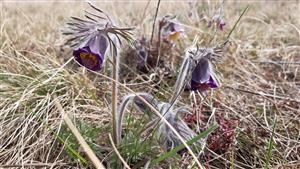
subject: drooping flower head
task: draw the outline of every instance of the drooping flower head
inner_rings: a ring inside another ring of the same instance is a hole
[[[217,79],[212,66],[211,61],[221,61],[222,57],[221,53],[223,48],[226,43],[210,48],[199,47],[197,43],[199,38],[196,35],[193,45],[186,50],[184,59],[180,69],[179,74],[176,81],[173,94],[170,102],[176,102],[179,95],[184,89],[188,89],[194,91],[198,90],[198,91],[202,92],[210,88],[216,88],[220,86]]]
[[[222,31],[223,31],[226,24],[225,21],[221,15],[217,14],[218,15],[214,15],[211,20],[211,22],[210,20],[208,26],[210,27],[211,25],[215,23],[218,29]]]
[[[70,36],[67,42],[74,50],[73,55],[76,61],[81,65],[91,70],[95,71],[99,71],[102,67],[106,57],[107,51],[111,48],[116,51],[118,46],[121,42],[119,36],[120,36],[127,40],[131,40],[130,37],[131,33],[128,31],[132,28],[119,28],[115,26],[109,16],[101,10],[89,3],[90,6],[97,14],[86,11],[85,18],[83,19],[75,17],[71,17],[71,21],[66,25],[68,25],[67,30],[62,31],[64,35]]]
[[[202,58],[201,58],[192,73],[191,84],[191,90],[196,91],[194,90],[204,91],[210,88],[215,88],[219,87],[219,85],[216,79],[216,77],[210,63],[208,59]]]
[[[89,69],[94,71],[98,71],[101,70],[104,59],[108,46],[108,41],[106,37],[100,34],[99,34],[89,41],[84,47],[80,47],[74,50],[73,52],[73,56],[74,56],[76,61],[81,65]]]
[[[167,15],[160,21],[161,33],[163,38],[165,39],[174,41],[179,39],[180,38],[184,35],[184,30],[182,26],[180,25],[178,21],[176,21],[175,17],[170,17],[172,16]]]
[[[217,79],[216,75],[214,72],[213,66],[211,62],[212,60],[219,61],[222,56],[217,53],[220,53],[220,48],[223,48],[218,46],[214,48],[201,48],[197,47],[191,48],[190,55],[193,59],[193,64],[191,71],[191,77],[190,88],[193,92],[197,90],[202,92],[211,88],[214,89],[214,88],[218,88],[220,86]]]
[[[220,30],[223,31],[226,24],[224,19],[222,18],[219,20],[218,20],[217,24]]]
[[[214,15],[213,17],[212,15],[212,17],[208,24],[208,27],[210,27],[214,24],[216,25],[219,30],[223,31],[226,24],[224,18],[224,2],[225,4],[224,0],[222,0],[222,1],[219,7]]]

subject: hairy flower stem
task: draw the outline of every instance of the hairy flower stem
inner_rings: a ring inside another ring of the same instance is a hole
[[[117,51],[113,49],[112,51],[113,55],[113,65],[112,63],[113,69],[113,73],[112,77],[114,80],[112,82],[112,114],[113,132],[113,139],[116,145],[120,144],[119,143],[119,138],[117,131],[118,131],[117,126],[117,101],[118,95],[117,97],[118,91],[118,87],[117,83],[118,79],[118,67],[119,65],[118,60],[118,56]]]

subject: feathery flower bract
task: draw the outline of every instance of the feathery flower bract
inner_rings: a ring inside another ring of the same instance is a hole
[[[160,107],[160,112],[166,119],[176,130],[181,136],[185,141],[187,141],[195,137],[196,133],[191,129],[188,126],[179,115],[182,113],[185,113],[189,111],[183,111],[182,107],[175,110],[172,109],[170,104],[162,102],[159,107]],[[164,146],[168,149],[172,149],[177,146],[181,144],[180,140],[170,128],[163,122],[161,122],[159,126],[159,128],[158,132],[160,140]],[[199,144],[202,141],[198,141]]]

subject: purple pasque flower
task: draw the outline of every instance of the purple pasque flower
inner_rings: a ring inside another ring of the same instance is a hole
[[[192,73],[191,86],[191,90],[196,91],[196,90],[203,91],[204,91],[210,88],[215,88],[219,87],[219,85],[216,79],[216,77],[210,63],[208,59],[204,58],[201,58],[195,68]]]
[[[180,38],[184,35],[184,30],[182,26],[173,18],[167,18],[170,16],[167,16],[161,21],[160,25],[162,29],[161,30],[162,36],[165,40],[166,39],[174,41]]]
[[[209,27],[213,24],[215,23],[218,29],[221,29],[219,30],[223,31],[226,24],[225,21],[221,15],[217,14],[213,16],[211,21],[209,21],[208,27]]]
[[[109,44],[108,40],[107,40],[106,36],[102,35],[103,34],[98,34],[92,38],[85,44],[82,45],[73,51],[73,55],[76,61],[81,65],[89,69],[94,71],[98,71],[101,70],[103,64],[105,59],[105,54],[108,48]]]
[[[128,32],[133,28],[120,28],[115,26],[109,16],[104,12],[92,4],[88,3],[92,11],[85,11],[85,18],[71,17],[66,27],[63,31],[63,34],[69,37],[65,43],[71,46],[74,50],[73,55],[78,63],[83,66],[91,70],[97,71],[101,69],[103,64],[105,60],[105,55],[108,48],[118,55],[118,49],[121,42],[121,37],[128,41],[132,41],[132,33]]]
[[[219,20],[218,20],[217,24],[219,29],[222,31],[223,31],[226,24],[224,20],[225,19],[221,19]]]

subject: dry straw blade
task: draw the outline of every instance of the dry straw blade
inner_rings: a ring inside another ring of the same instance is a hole
[[[56,106],[62,115],[62,117],[65,122],[76,138],[79,143],[82,147],[85,152],[92,162],[97,169],[106,169],[97,157],[93,151],[86,142],[82,136],[79,132],[78,130],[72,122],[71,120],[66,113],[63,108],[59,101],[58,97],[54,96],[54,101]]]

